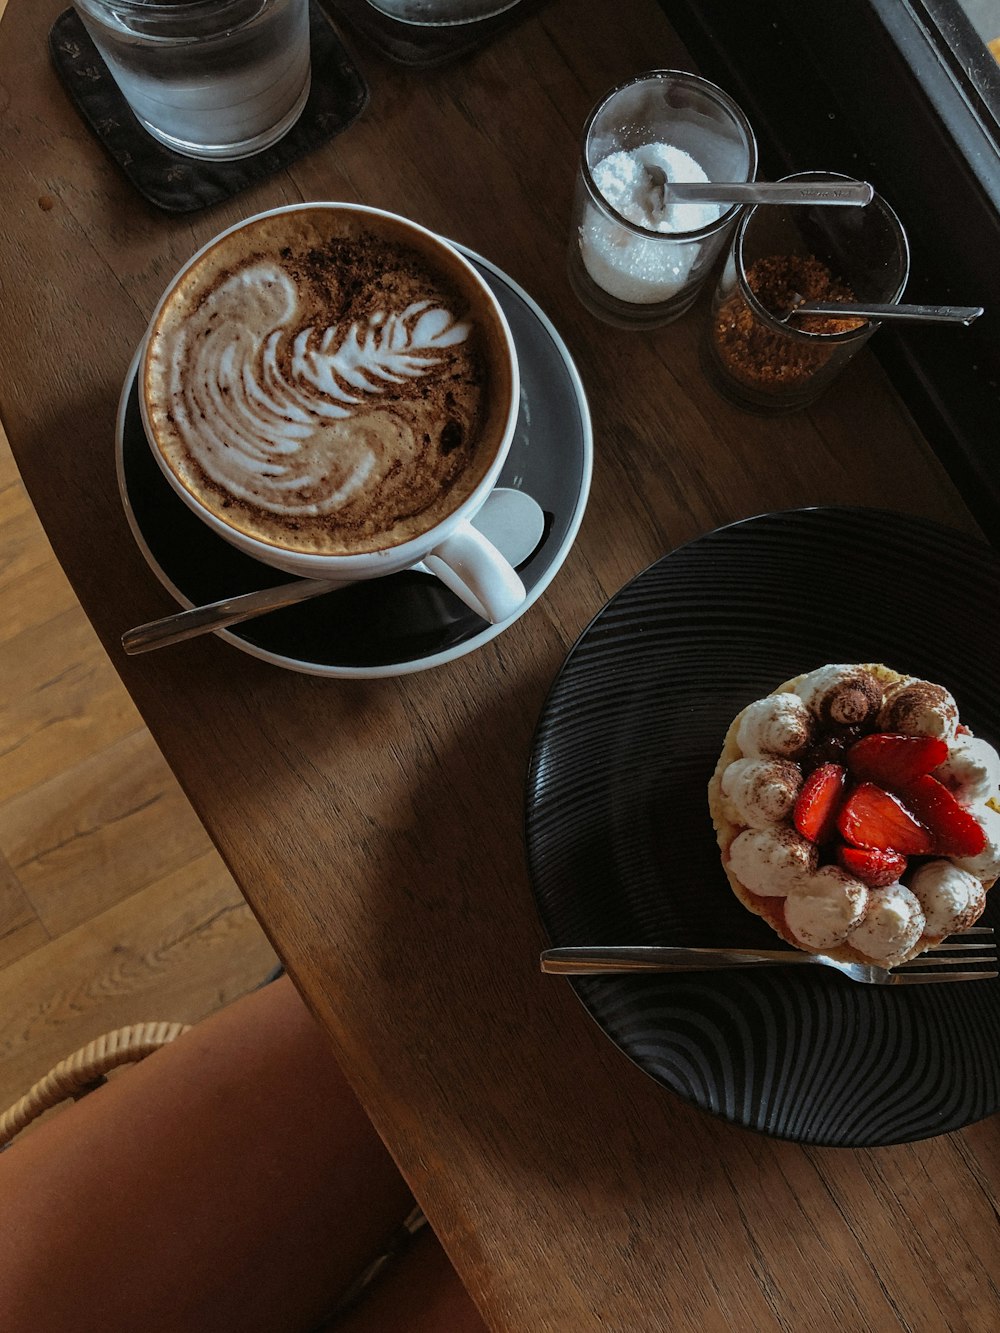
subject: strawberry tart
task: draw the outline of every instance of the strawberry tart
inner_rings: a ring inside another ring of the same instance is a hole
[[[733,719],[709,787],[709,803],[727,877],[740,900],[794,947],[844,960],[895,966],[975,922],[984,910],[986,893],[1000,873],[1000,758],[993,747],[961,724],[955,699],[942,685],[901,674],[881,664],[829,664],[791,680],[747,706]]]

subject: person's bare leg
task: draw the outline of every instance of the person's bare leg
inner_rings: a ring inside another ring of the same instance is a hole
[[[241,999],[72,1107],[62,1108],[0,1155],[0,1306],[4,1333],[66,1333],[182,1330],[186,1333],[293,1333],[317,1323],[413,1205],[409,1191],[340,1072],[326,1038],[286,978]]]

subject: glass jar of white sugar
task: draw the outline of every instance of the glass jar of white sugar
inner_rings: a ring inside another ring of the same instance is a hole
[[[611,324],[627,328],[651,328],[671,321],[689,309],[739,214],[741,207],[714,203],[672,203],[669,197],[670,182],[742,182],[754,180],[757,163],[756,137],[740,108],[719,87],[691,73],[669,70],[646,72],[612,90],[593,110],[585,126],[576,187],[569,253],[569,276],[576,295],[591,312]]]

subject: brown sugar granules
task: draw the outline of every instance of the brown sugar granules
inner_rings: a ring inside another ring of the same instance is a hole
[[[832,348],[815,346],[765,326],[736,288],[717,310],[712,331],[714,342],[723,366],[734,379],[763,392],[778,393],[804,384],[830,360]],[[747,270],[747,282],[760,303],[779,319],[801,300],[855,300],[855,295],[847,285],[834,277],[828,267],[814,256],[790,254],[770,256],[755,261]],[[797,318],[793,328],[807,333],[840,333],[859,327],[865,321],[813,315]]]

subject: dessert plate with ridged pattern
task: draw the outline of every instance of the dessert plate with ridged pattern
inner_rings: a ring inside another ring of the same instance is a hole
[[[559,673],[539,720],[529,768],[526,802],[527,856],[538,909],[552,946],[627,943],[774,948],[769,927],[743,908],[727,886],[708,810],[706,789],[729,723],[742,706],[798,674],[828,662],[883,661],[903,672],[941,682],[955,695],[964,722],[994,745],[1000,744],[1000,699],[994,668],[1000,652],[1000,555],[983,543],[921,518],[873,509],[815,508],[760,515],[712,532],[666,555],[623,588],[584,631]],[[859,988],[820,968],[682,975],[575,978],[570,982],[587,1010],[621,1051],[667,1089],[730,1122],[803,1143],[857,1147],[909,1142],[958,1128],[1000,1109],[1000,980],[945,987]],[[1000,926],[1000,898],[993,894],[980,924]]]

